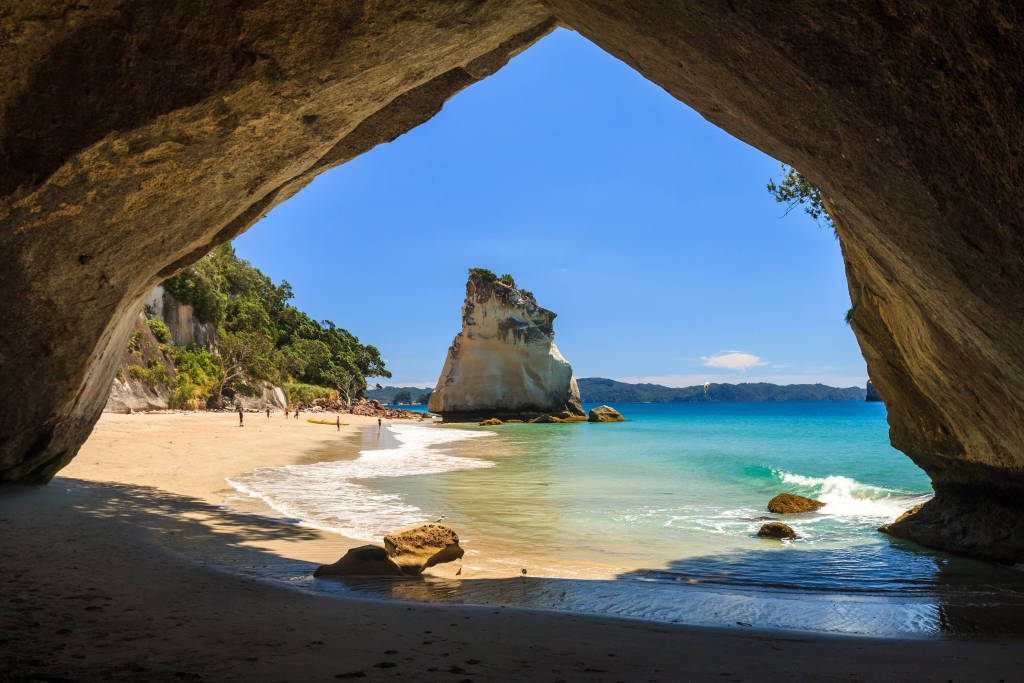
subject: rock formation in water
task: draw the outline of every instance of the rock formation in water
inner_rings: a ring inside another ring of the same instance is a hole
[[[570,365],[560,353],[553,341],[555,313],[539,306],[532,294],[500,281],[488,271],[474,269],[469,276],[462,313],[462,331],[455,337],[428,405],[430,411],[441,415],[447,421],[477,421],[481,418],[521,419],[545,415],[568,417],[584,415]]]
[[[866,384],[866,388],[865,399],[868,402],[881,402],[882,400],[874,386],[873,382],[869,379]]]
[[[602,405],[591,409],[588,413],[588,421],[600,423],[607,422],[621,422],[626,420],[618,410],[606,405]]]
[[[781,522],[768,522],[760,527],[757,533],[757,537],[785,540],[783,539],[792,540],[798,537],[791,527]]]
[[[72,458],[99,415],[138,309],[152,286],[244,230],[317,175],[426,121],[455,93],[492,73],[559,23],[570,26],[730,133],[798,169],[823,191],[840,239],[852,301],[850,321],[887,410],[891,440],[931,476],[937,495],[918,514],[983,528],[1013,511],[1024,520],[1024,258],[1022,159],[1024,144],[1024,35],[1016,8],[1007,3],[852,0],[842,3],[676,3],[600,0],[494,0],[363,5],[322,0],[283,0],[245,8],[203,2],[176,9],[141,0],[94,4],[23,0],[0,11],[0,215],[0,361],[7,390],[0,395],[0,480],[43,483]],[[909,518],[892,530],[942,548],[992,557],[1024,559],[1024,529],[1015,524],[998,550],[982,538],[967,544],[953,526],[908,524]]]
[[[767,506],[768,511],[779,514],[787,514],[807,512],[813,512],[827,505],[823,502],[802,496],[786,493],[781,493],[770,500]]]

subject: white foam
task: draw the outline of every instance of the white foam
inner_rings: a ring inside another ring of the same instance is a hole
[[[420,509],[403,501],[401,496],[378,491],[360,482],[375,479],[439,473],[495,466],[491,461],[449,455],[437,446],[466,439],[491,436],[493,432],[435,428],[418,425],[389,425],[385,427],[398,443],[398,447],[363,451],[353,460],[264,468],[226,479],[238,491],[263,501],[279,513],[298,520],[303,525],[337,532],[356,539],[377,540],[394,529],[424,520]]]
[[[822,478],[805,476],[773,469],[774,474],[780,478],[783,482],[804,488],[811,497],[827,504],[818,513],[829,516],[893,520],[902,514],[910,507],[929,498],[928,494],[916,495],[888,488],[863,483],[851,478],[839,475],[832,475]]]

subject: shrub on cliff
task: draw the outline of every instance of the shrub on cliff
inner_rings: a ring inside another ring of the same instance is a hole
[[[779,185],[775,184],[774,179],[770,179],[766,186],[769,193],[775,198],[776,202],[787,204],[786,214],[797,206],[802,205],[806,213],[816,220],[835,230],[833,222],[825,206],[820,189],[812,183],[799,171],[792,167],[782,164],[782,175]]]
[[[168,343],[171,337],[169,328],[164,322],[164,321],[157,318],[153,318],[146,321],[147,324],[154,337],[162,344]]]

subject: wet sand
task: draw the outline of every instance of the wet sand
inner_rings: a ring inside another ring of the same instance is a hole
[[[0,497],[0,532],[5,542],[2,564],[0,679],[139,680],[666,680],[1015,680],[1024,664],[1024,641],[1018,637],[994,639],[893,639],[828,636],[804,633],[689,627],[516,609],[379,602],[311,594],[223,570],[206,553],[189,553],[189,548],[223,548],[233,567],[269,565],[288,557],[337,559],[339,541],[335,535],[228,512],[219,505],[226,490],[222,477],[259,466],[289,464],[287,453],[337,447],[341,438],[333,427],[279,419],[256,429],[257,415],[246,415],[249,425],[241,430],[227,415],[107,416],[73,465],[45,488],[7,488]]]

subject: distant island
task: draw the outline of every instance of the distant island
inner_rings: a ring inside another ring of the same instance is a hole
[[[426,404],[433,389],[410,386],[385,386],[378,388],[366,389],[365,396],[370,399],[374,399],[388,405],[405,404]]]
[[[709,383],[705,392],[705,386],[674,387],[645,383],[627,383],[605,378],[579,378],[577,382],[583,403],[622,403],[643,402],[660,403],[683,402],[760,402],[783,401],[865,401],[866,388],[858,387],[837,388],[822,384],[801,384],[781,385],[769,383]],[[390,405],[401,403],[426,403],[432,390],[415,387],[383,387],[366,391],[366,396]]]
[[[685,387],[671,387],[646,383],[636,384],[621,382],[605,378],[582,378],[577,380],[583,403],[644,402],[660,403],[681,402],[758,402],[781,401],[865,401],[865,391],[863,387],[836,388],[821,384],[801,384],[781,385],[769,383],[715,383]]]

